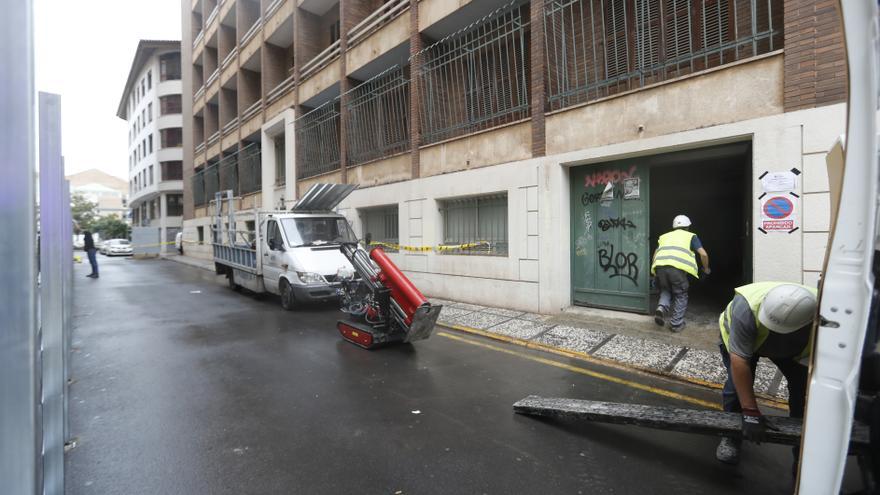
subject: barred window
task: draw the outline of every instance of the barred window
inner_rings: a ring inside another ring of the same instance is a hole
[[[443,233],[443,245],[465,245],[479,243],[485,243],[479,245],[445,251],[440,253],[459,254],[474,254],[508,256],[508,222],[507,193],[496,194],[474,197],[449,199],[440,201],[440,209],[442,217]]]
[[[167,216],[182,216],[183,212],[183,198],[182,194],[170,194],[166,196],[166,200]]]
[[[373,242],[389,244],[395,245],[399,243],[399,222],[398,205],[391,205],[367,208],[359,210],[363,235],[370,234]],[[387,246],[381,246],[386,252],[398,252],[398,249]]]

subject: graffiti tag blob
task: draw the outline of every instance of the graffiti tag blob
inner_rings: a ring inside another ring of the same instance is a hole
[[[628,171],[614,169],[594,172],[586,175],[585,178],[585,187],[589,188],[609,183],[616,184],[626,179],[634,177],[636,173],[637,168],[634,164]]]
[[[609,278],[623,277],[628,279],[638,286],[639,269],[638,266],[639,259],[637,253],[619,251],[615,253],[615,247],[611,245],[610,250],[603,248],[598,249],[598,257],[599,265],[605,273],[609,273]]]
[[[609,230],[613,228],[619,228],[624,230],[629,229],[635,229],[636,225],[631,221],[624,217],[619,218],[613,218],[603,219],[599,220],[598,225],[600,229],[604,232]]]

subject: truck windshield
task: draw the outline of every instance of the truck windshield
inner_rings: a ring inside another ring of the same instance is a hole
[[[345,242],[356,242],[357,240],[345,219],[337,217],[306,217],[302,218],[289,218],[281,220],[291,247],[312,246]]]

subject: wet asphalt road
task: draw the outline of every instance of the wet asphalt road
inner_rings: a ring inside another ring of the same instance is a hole
[[[737,469],[715,462],[713,438],[610,425],[559,423],[515,415],[510,405],[518,399],[533,394],[688,407],[681,402],[526,359],[521,354],[538,355],[713,401],[715,392],[526,350],[441,329],[428,341],[369,352],[342,341],[334,328],[340,314],[332,307],[315,307],[285,313],[274,296],[259,299],[227,289],[223,279],[199,269],[161,260],[143,261],[101,258],[101,279],[86,280],[87,264],[76,266],[71,402],[71,429],[79,445],[66,456],[68,494],[266,494],[270,493],[465,494],[791,493],[790,452],[779,446],[751,447]],[[493,350],[471,342],[492,344]]]

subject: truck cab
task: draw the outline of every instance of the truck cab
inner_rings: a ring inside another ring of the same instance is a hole
[[[335,275],[341,267],[352,267],[340,251],[340,243],[358,241],[344,216],[333,213],[285,213],[267,215],[260,226],[262,247],[263,281],[266,291],[280,295],[285,308],[296,303],[320,302],[339,298],[339,286]]]

